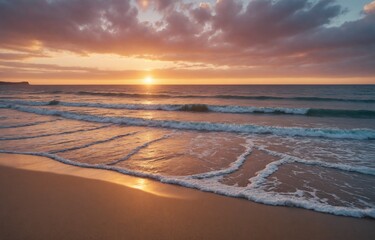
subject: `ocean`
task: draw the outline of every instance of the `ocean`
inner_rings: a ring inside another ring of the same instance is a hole
[[[270,205],[297,207],[319,212],[343,216],[375,218],[375,85],[316,86],[298,85],[193,86],[123,85],[119,86],[0,86],[0,152],[44,156],[64,163],[82,167],[113,170],[125,174],[148,178],[163,182]]]

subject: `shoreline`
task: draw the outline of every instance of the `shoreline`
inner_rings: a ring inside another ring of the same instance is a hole
[[[7,239],[121,239],[125,238],[134,239],[300,239],[375,239],[375,221],[370,219],[360,219],[330,215],[297,208],[268,206],[241,199],[227,197],[178,186],[166,184],[151,180],[104,170],[82,168],[64,164],[44,157],[0,153],[0,195],[1,199],[0,210],[0,235]]]

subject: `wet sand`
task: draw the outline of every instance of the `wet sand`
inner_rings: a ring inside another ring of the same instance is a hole
[[[105,170],[85,169],[56,162],[47,158],[22,155],[0,154],[0,239],[375,239],[375,220],[341,217],[295,208],[266,206],[241,199],[237,199],[161,183],[145,179],[127,176]]]

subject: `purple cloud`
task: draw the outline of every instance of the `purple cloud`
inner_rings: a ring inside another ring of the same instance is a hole
[[[247,4],[233,0],[222,0],[212,4],[198,2],[190,4],[168,0],[160,0],[148,1],[161,16],[161,20],[156,23],[141,22],[139,8],[129,0],[1,0],[0,5],[0,49],[20,51],[21,56],[0,53],[0,58],[9,60],[24,57],[36,48],[54,50],[65,50],[84,54],[89,53],[113,53],[126,56],[146,56],[153,59],[209,64],[232,67],[238,76],[275,75],[280,74],[294,76],[341,76],[343,72],[348,76],[375,76],[375,70],[375,27],[375,16],[372,3],[365,6],[363,15],[360,19],[337,26],[331,25],[332,21],[344,12],[338,3],[332,0],[311,1],[307,0],[253,0]]]

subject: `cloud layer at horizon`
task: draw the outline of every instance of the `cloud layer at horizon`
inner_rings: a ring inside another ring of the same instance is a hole
[[[187,74],[199,78],[234,77],[242,78],[271,77],[375,77],[375,1],[363,6],[363,12],[360,18],[337,25],[333,24],[334,20],[349,11],[333,0],[255,0],[249,1],[221,0],[214,2],[158,0],[35,0],[0,0],[0,78],[20,78],[33,75],[42,78],[78,78],[85,74],[94,74],[100,71],[99,75],[114,78],[138,77],[143,71],[128,69],[117,71],[106,71],[98,69],[88,69],[77,66],[70,68],[62,68],[54,65],[46,66],[22,62],[26,58],[48,57],[48,53],[61,51],[84,55],[96,54],[114,54],[124,56],[171,62],[173,67],[153,70],[158,77],[171,78],[181,78]],[[148,13],[152,21],[141,21]]]

